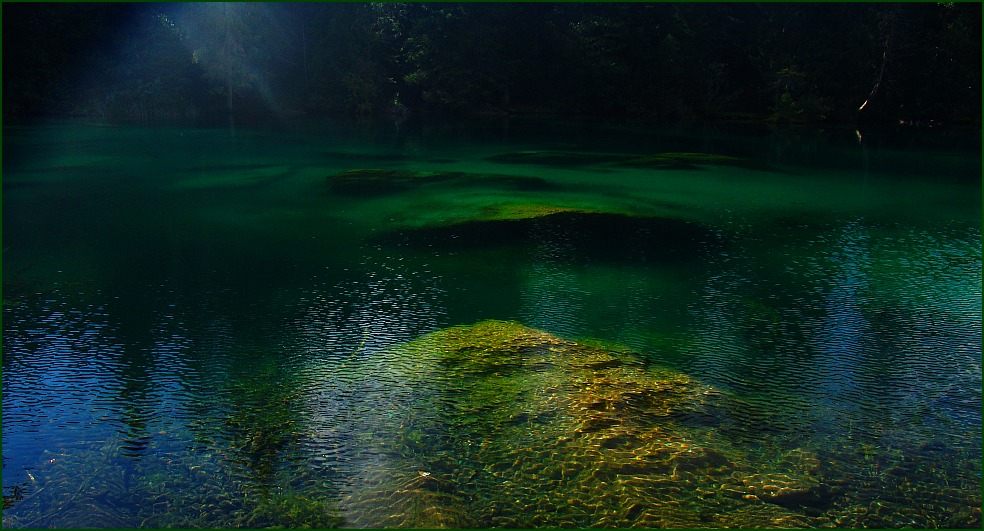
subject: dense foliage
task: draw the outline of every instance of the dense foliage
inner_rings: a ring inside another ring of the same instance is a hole
[[[8,120],[48,116],[79,115],[113,121],[233,122],[296,116],[368,116],[422,114],[566,114],[669,120],[743,119],[787,122],[856,121],[980,123],[981,12],[979,4],[720,4],[327,4],[219,4],[3,5],[4,117]]]

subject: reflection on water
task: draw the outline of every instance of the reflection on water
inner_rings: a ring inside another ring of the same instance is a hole
[[[936,165],[885,149],[838,158],[845,148],[815,140],[805,157],[780,140],[632,137],[633,154],[593,148],[604,160],[533,150],[558,145],[557,135],[463,140],[378,135],[362,143],[343,130],[299,137],[246,132],[232,140],[213,132],[59,127],[18,129],[4,173],[3,455],[5,527],[397,526],[980,527],[981,287],[979,160],[969,153]],[[325,177],[362,166],[404,170],[397,192],[357,197],[331,193]],[[687,164],[667,163],[661,141],[677,152],[718,149],[722,155],[687,155]],[[835,158],[859,161],[856,169],[821,164]],[[451,171],[454,179],[415,178]]]
[[[353,494],[371,480],[373,471],[385,467],[391,456],[377,448],[379,435],[393,436],[403,428],[403,411],[413,406],[413,400],[426,400],[400,376],[407,374],[431,374],[439,369],[419,360],[390,358],[386,349],[437,327],[442,315],[442,294],[434,276],[425,269],[408,270],[401,266],[402,257],[386,256],[367,256],[360,262],[359,278],[338,284],[304,300],[305,310],[297,324],[301,331],[303,356],[297,361],[304,376],[303,393],[297,398],[306,416],[305,433],[299,438],[303,453],[312,457],[311,465],[306,472],[319,485],[331,485],[333,500]],[[354,516],[335,507],[343,521],[351,521]]]
[[[862,300],[867,294],[866,272],[871,267],[867,251],[867,236],[861,223],[857,220],[846,223],[835,245],[835,249],[829,258],[833,262],[832,283],[826,298],[825,316],[815,340],[817,352],[827,360],[828,370],[823,379],[824,385],[817,391],[820,396],[836,398],[857,394],[858,381],[854,372],[861,364],[859,359],[868,349],[861,343],[871,335],[869,325],[862,311]],[[849,401],[848,406],[859,406],[855,402]]]
[[[577,254],[572,242],[578,235],[559,228],[534,224],[532,228],[533,252],[534,259],[525,275],[528,283],[523,290],[523,308],[520,314],[522,321],[536,328],[546,329],[568,334],[584,329],[584,301],[586,294],[576,281],[576,274],[569,266],[577,261]]]

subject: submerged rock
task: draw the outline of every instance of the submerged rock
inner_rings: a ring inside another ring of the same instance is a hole
[[[418,434],[415,453],[393,448],[390,455],[400,454],[364,480],[367,485],[346,500],[346,511],[353,525],[429,527],[459,526],[704,527],[729,521],[707,521],[707,514],[724,515],[755,505],[755,525],[781,527],[807,517],[791,509],[798,506],[797,494],[817,488],[816,478],[799,479],[796,471],[760,470],[747,451],[715,436],[713,430],[681,426],[673,420],[682,414],[726,407],[726,396],[679,371],[649,365],[642,357],[621,346],[591,341],[572,341],[513,322],[485,321],[437,331],[391,350],[392,359],[411,359],[416,366],[431,368],[424,374],[406,374],[407,384],[423,396],[399,427]],[[778,473],[787,473],[784,492],[766,506],[749,492],[765,492]]]
[[[830,503],[830,491],[828,487],[821,485],[815,477],[798,474],[793,475],[782,473],[768,473],[766,474],[751,474],[740,476],[742,486],[743,498],[753,497],[760,500],[789,508],[808,508],[819,509],[826,508]]]
[[[604,212],[588,208],[541,203],[505,203],[507,204],[491,205],[480,210],[470,221],[504,221],[540,218],[557,214],[599,214]]]

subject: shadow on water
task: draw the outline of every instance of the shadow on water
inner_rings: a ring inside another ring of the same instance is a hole
[[[223,171],[248,170],[257,170],[275,167],[277,166],[273,164],[253,163],[254,164],[246,163],[242,164],[216,164],[194,165],[181,168],[187,171],[198,171],[202,172]]]
[[[326,151],[319,154],[329,160],[336,161],[371,162],[392,163],[416,161],[438,164],[444,164],[456,162],[456,159],[440,157],[421,157],[398,153],[363,153],[347,151]]]
[[[624,167],[657,170],[700,170],[707,166],[722,166],[769,172],[781,172],[778,168],[756,159],[709,153],[691,152],[667,152],[643,155],[642,154],[598,153],[570,151],[520,151],[489,156],[487,160],[501,164],[536,165],[560,168],[578,168],[590,166]]]
[[[513,191],[546,191],[561,188],[539,177],[459,172],[423,172],[404,170],[372,169],[352,169],[327,177],[329,190],[334,194],[350,197],[373,197],[391,195],[407,192],[427,186],[436,185],[452,189],[485,188]]]
[[[563,241],[571,246],[571,258],[575,260],[586,258],[593,261],[678,263],[696,259],[711,245],[721,245],[720,237],[708,229],[696,224],[667,218],[637,217],[620,214],[561,212],[535,218],[480,221],[471,221],[444,226],[436,226],[390,232],[378,237],[379,242],[391,245],[420,249],[451,250],[479,250],[495,246],[531,246],[549,240]]]

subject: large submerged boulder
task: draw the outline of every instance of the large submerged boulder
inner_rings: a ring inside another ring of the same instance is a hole
[[[717,527],[734,524],[741,511],[755,516],[743,525],[781,527],[798,524],[809,517],[797,509],[797,499],[814,505],[810,494],[819,482],[804,470],[763,467],[749,451],[718,435],[714,427],[677,422],[680,417],[716,417],[714,410],[727,408],[727,395],[678,371],[653,365],[624,347],[595,341],[572,341],[513,322],[487,321],[437,331],[390,350],[389,359],[411,361],[395,365],[421,369],[405,374],[405,384],[418,393],[412,408],[394,407],[402,434],[380,443],[378,452],[389,457],[379,460],[344,503],[348,524],[360,526],[461,527],[481,526],[646,527]]]

